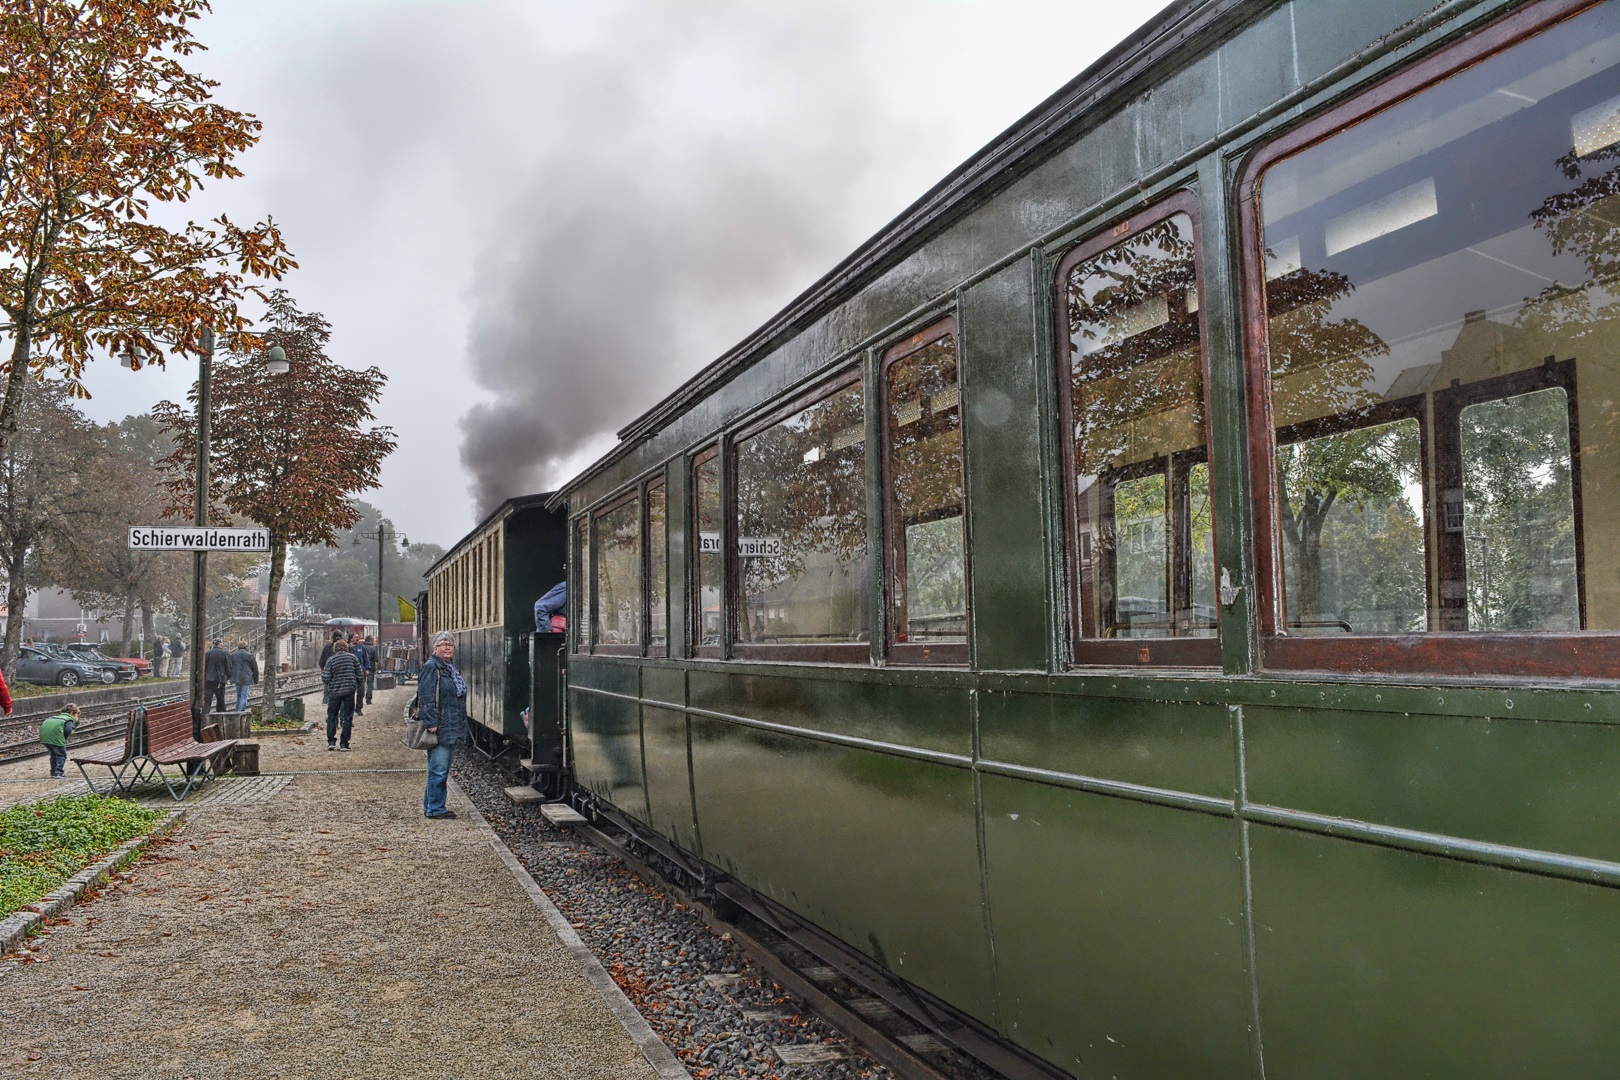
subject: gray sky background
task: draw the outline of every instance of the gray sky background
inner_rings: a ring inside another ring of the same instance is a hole
[[[380,366],[391,376],[378,412],[401,441],[368,495],[413,540],[452,544],[499,498],[550,488],[612,446],[611,435],[765,320],[966,158],[1153,15],[1166,0],[708,0],[591,0],[217,0],[195,34],[209,49],[197,66],[222,83],[216,98],[265,122],[262,142],[240,160],[245,178],[211,187],[181,212],[201,220],[223,210],[242,223],[274,214],[302,267],[285,282],[304,309],[322,311],[334,325],[332,356],[351,367]],[[183,395],[196,373],[191,362],[134,373],[102,360],[89,368],[87,413],[105,422]]]

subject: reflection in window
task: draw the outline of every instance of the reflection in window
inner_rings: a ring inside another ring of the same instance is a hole
[[[1269,377],[1277,444],[1275,509],[1285,574],[1278,630],[1334,619],[1352,632],[1620,629],[1620,545],[1584,543],[1620,530],[1620,287],[1620,106],[1620,5],[1610,3],[1569,18],[1271,166],[1262,177]],[[1409,415],[1403,423],[1377,427],[1389,407]],[[1351,579],[1381,567],[1360,587]]]
[[[576,649],[587,649],[592,640],[591,631],[591,566],[588,519],[582,516],[576,521],[573,546],[574,588],[571,595],[572,613],[569,626],[575,633],[574,641]]]
[[[1280,443],[1277,452],[1278,519],[1283,538],[1284,592],[1290,633],[1407,633],[1423,629],[1425,612],[1421,503],[1421,431],[1417,419],[1405,419]]]
[[[1568,394],[1558,387],[1466,406],[1460,412],[1463,477],[1463,530],[1468,626],[1482,630],[1521,631],[1567,631],[1581,628],[1575,552]]]
[[[652,655],[663,655],[667,649],[667,575],[666,552],[666,492],[663,483],[648,486],[647,493],[647,520],[648,641]]]
[[[721,523],[722,505],[718,454],[712,450],[696,459],[693,469],[693,497],[696,534],[694,546],[696,575],[694,613],[694,644],[701,646],[719,646],[722,640],[721,591],[724,573],[724,564],[721,546]]]
[[[638,499],[630,499],[595,517],[596,575],[596,643],[602,645],[635,645],[641,643],[641,534],[640,503]]]
[[[1215,631],[1214,561],[1202,388],[1202,346],[1192,221],[1180,212],[1141,229],[1135,236],[1073,265],[1065,281],[1070,346],[1070,411],[1077,514],[1081,634],[1088,638],[1212,637]]]
[[[740,572],[737,641],[749,643],[844,643],[865,640],[867,631],[866,540],[864,424],[861,388],[858,384],[835,393],[737,444],[736,469],[736,552]]]
[[[947,335],[891,361],[885,371],[891,526],[891,599],[890,632],[894,642],[966,642],[966,604],[960,398],[955,337]]]

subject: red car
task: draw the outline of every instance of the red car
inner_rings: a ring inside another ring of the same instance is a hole
[[[97,660],[107,660],[132,665],[136,670],[136,678],[151,675],[151,664],[149,660],[135,657],[112,656],[103,653],[93,645],[88,643],[67,643],[65,647],[72,652],[85,655],[86,659]]]

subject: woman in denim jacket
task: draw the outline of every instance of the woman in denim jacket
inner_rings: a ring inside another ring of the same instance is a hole
[[[433,655],[418,671],[419,718],[427,730],[436,733],[438,743],[428,751],[424,813],[427,818],[453,818],[457,815],[445,806],[447,783],[454,748],[467,737],[466,695],[467,687],[463,677],[452,662],[455,650],[454,640],[448,631],[440,631],[433,640]]]

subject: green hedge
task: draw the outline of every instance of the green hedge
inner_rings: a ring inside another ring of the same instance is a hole
[[[100,860],[127,841],[146,833],[165,815],[159,810],[146,808],[122,799],[88,795],[15,805],[0,812],[0,918],[42,898],[84,868]]]

